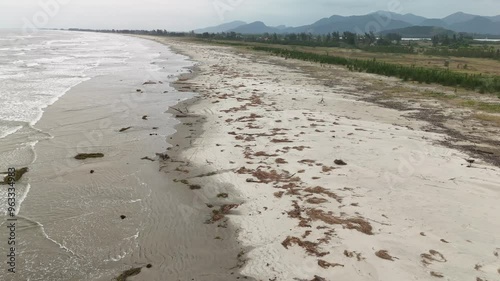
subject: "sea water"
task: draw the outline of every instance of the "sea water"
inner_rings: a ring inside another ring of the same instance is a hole
[[[131,218],[124,225],[113,225],[117,217],[115,213],[124,208],[132,212],[142,212],[146,218],[154,207],[147,204],[158,167],[141,165],[130,167],[121,162],[136,161],[145,154],[151,156],[165,148],[165,138],[174,131],[175,119],[162,114],[167,108],[193,95],[176,92],[169,84],[193,64],[184,57],[173,53],[165,46],[147,40],[111,34],[61,31],[41,31],[27,35],[15,30],[0,30],[0,182],[10,167],[31,169],[16,186],[16,214],[19,220],[17,232],[18,273],[10,276],[7,272],[6,255],[9,251],[7,231],[3,231],[7,222],[7,190],[5,185],[0,186],[0,255],[0,280],[98,280],[116,272],[115,263],[133,254],[139,246],[137,240],[144,226],[141,217]],[[102,128],[103,138],[93,147],[106,148],[106,153],[115,157],[101,163],[105,176],[96,175],[90,184],[73,181],[89,163],[74,161],[72,152],[77,139],[92,139],[97,132],[87,124],[98,124],[100,120],[108,120],[110,127]],[[42,122],[44,114],[64,96],[79,88],[73,96],[74,102],[66,100],[63,107],[58,108],[63,120],[52,117],[52,124]],[[136,129],[142,126],[141,110],[156,114],[147,127],[133,130],[128,135],[116,133],[117,127],[133,124]],[[151,79],[158,85],[148,85],[149,92],[138,94],[135,89]],[[161,127],[152,138],[149,131],[153,126]],[[141,96],[132,106],[127,98]],[[118,111],[110,104],[123,103]],[[126,107],[126,115],[121,108]],[[86,128],[83,132],[76,128]]]

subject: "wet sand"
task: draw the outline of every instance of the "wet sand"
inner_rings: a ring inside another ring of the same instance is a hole
[[[204,117],[202,136],[192,141],[191,146],[180,153],[183,162],[172,162],[199,199],[200,205],[217,203],[218,214],[207,213],[214,224],[233,224],[237,241],[248,250],[242,256],[242,274],[261,280],[418,280],[494,280],[499,277],[500,225],[495,217],[500,211],[497,201],[500,196],[500,169],[477,158],[471,168],[467,160],[472,158],[463,152],[440,145],[448,136],[427,130],[432,124],[409,117],[412,112],[403,112],[363,101],[359,96],[350,94],[368,75],[354,73],[342,76],[344,80],[332,79],[336,84],[327,84],[303,71],[310,63],[282,59],[226,47],[205,45],[165,38],[151,38],[171,46],[199,63],[200,75],[179,83],[177,87],[200,93],[202,99],[188,108],[189,113]],[[344,73],[345,69],[332,67],[331,73]],[[212,172],[200,178],[200,168]],[[184,126],[197,126],[195,120]]]

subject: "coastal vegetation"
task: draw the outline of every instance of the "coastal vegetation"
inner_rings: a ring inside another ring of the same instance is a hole
[[[256,46],[252,49],[259,51],[264,51],[281,57],[297,59],[325,64],[341,65],[347,67],[350,71],[364,72],[400,78],[406,81],[410,80],[422,83],[437,83],[445,86],[460,87],[471,90],[477,90],[483,93],[489,92],[492,93],[500,93],[500,77],[496,76],[495,77],[479,74],[471,74],[454,72],[449,70],[400,65],[377,61],[376,59],[370,60],[362,60],[354,58],[348,58],[335,56],[310,53],[299,51],[273,47],[268,47]]]

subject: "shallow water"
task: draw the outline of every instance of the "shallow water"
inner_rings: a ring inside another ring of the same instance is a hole
[[[142,259],[133,255],[156,254],[154,250],[144,249],[146,244],[140,241],[142,236],[151,235],[151,220],[159,220],[162,211],[154,204],[162,196],[155,194],[167,178],[158,173],[158,162],[140,160],[145,156],[154,157],[156,152],[162,152],[167,148],[166,137],[174,133],[177,120],[165,112],[168,107],[194,96],[190,93],[178,93],[168,85],[193,64],[184,57],[173,53],[165,46],[137,38],[105,34],[52,31],[43,31],[31,36],[23,36],[17,33],[1,31],[0,52],[0,105],[4,110],[0,111],[0,171],[5,171],[10,167],[29,167],[30,170],[16,186],[18,224],[17,229],[17,274],[11,275],[6,272],[5,258],[1,258],[0,280],[108,280],[117,274],[117,267]],[[78,161],[72,157],[82,152],[102,152],[106,156],[102,159]],[[0,189],[1,230],[5,228],[6,190]],[[0,231],[0,254],[4,257],[7,250],[7,231]],[[133,127],[125,133],[118,133],[121,127]],[[120,220],[120,214],[127,214],[127,220]],[[158,84],[141,85],[147,81],[154,81]],[[148,245],[153,245],[157,242],[152,239]],[[91,168],[96,173],[90,175]],[[144,93],[137,92],[139,87]]]

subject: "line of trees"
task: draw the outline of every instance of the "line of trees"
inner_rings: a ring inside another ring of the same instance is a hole
[[[478,90],[482,93],[488,92],[495,93],[500,93],[500,77],[497,76],[493,77],[480,74],[471,74],[454,72],[447,70],[427,68],[386,63],[375,60],[361,60],[349,58],[325,55],[304,52],[271,47],[263,47],[257,46],[252,48],[259,51],[265,51],[286,58],[291,58],[327,64],[332,64],[345,66],[352,71],[371,73],[400,78],[406,81],[410,80],[422,83],[437,83],[445,86],[460,87],[472,90]]]
[[[408,44],[401,44],[402,36],[395,33],[391,33],[378,37],[372,33],[366,33],[362,35],[350,32],[335,32],[322,35],[314,35],[309,33],[289,34],[272,34],[266,33],[259,35],[246,35],[230,32],[228,33],[207,33],[194,35],[198,38],[213,40],[223,40],[264,43],[279,45],[291,45],[313,47],[329,47],[356,48],[365,51],[375,53],[416,54],[430,55],[447,57],[450,56],[479,58],[500,59],[500,49],[487,45],[480,48],[474,47],[470,47],[470,42],[474,39],[463,34],[450,36],[446,35],[433,37],[433,47],[420,48],[409,40]]]
[[[424,55],[445,56],[465,57],[476,58],[484,58],[500,60],[500,49],[496,48],[492,46],[484,46],[479,48],[471,48],[473,47],[465,48],[463,47],[456,49],[438,47],[436,48],[432,48],[424,50]]]
[[[129,30],[127,29],[123,30],[107,29],[103,30],[85,29],[74,28],[70,28],[69,31],[92,32],[110,33],[127,34],[144,35],[165,36],[180,37],[193,36],[194,32],[189,33],[183,32],[170,32],[166,30],[157,29],[155,30]]]
[[[433,36],[431,40],[434,47],[441,46],[446,46],[450,48],[468,47],[470,43],[470,42],[474,41],[472,36],[465,33],[459,33],[458,35],[454,33],[451,37],[449,34],[442,34]]]
[[[350,46],[348,47],[385,46],[399,44],[402,38],[399,34],[392,33],[378,37],[373,33],[358,34],[351,32],[333,32],[325,34],[297,33],[278,34],[274,33],[272,34],[268,33],[251,35],[252,34],[240,34],[233,32],[223,32],[221,33],[205,33],[196,35],[196,37],[204,39],[223,40],[234,40],[248,42],[254,42],[285,45],[293,45],[317,47],[335,47]]]
[[[374,46],[360,47],[359,49],[369,52],[378,53],[387,53],[408,54],[414,54],[416,53],[416,49],[411,45],[390,45],[386,46]]]

